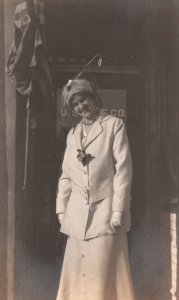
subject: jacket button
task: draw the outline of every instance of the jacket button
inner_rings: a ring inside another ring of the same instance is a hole
[[[83,192],[85,196],[88,196],[88,193],[86,189],[84,192]]]

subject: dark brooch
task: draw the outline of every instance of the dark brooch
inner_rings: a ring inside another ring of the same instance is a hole
[[[86,166],[92,159],[95,159],[93,158],[95,157],[90,154],[85,152],[85,150],[77,149],[78,154],[77,155],[77,159],[84,165],[82,166]]]

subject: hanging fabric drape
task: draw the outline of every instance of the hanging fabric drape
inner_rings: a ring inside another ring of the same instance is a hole
[[[48,103],[52,98],[52,91],[53,91],[51,75],[46,55],[44,33],[44,3],[40,0],[27,0],[25,1],[19,0],[15,9],[14,32],[14,36],[9,56],[6,67],[8,76],[15,82],[16,88],[25,98],[27,102],[26,108],[27,112],[26,131],[25,156],[24,176],[23,185],[23,189],[26,189],[27,179],[28,152],[29,146],[29,134],[30,114],[32,110],[32,103],[34,101],[35,88],[39,89],[42,96]]]

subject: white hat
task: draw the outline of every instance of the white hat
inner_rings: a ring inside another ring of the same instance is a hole
[[[99,106],[102,106],[102,103],[95,89],[91,83],[91,82],[85,79],[77,79],[73,80],[69,80],[67,84],[64,87],[62,93],[64,101],[64,105],[69,107],[71,98],[73,95],[78,94],[84,92],[88,92],[94,95],[97,99],[97,103],[95,103]]]

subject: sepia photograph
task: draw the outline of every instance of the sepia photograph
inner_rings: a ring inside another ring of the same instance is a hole
[[[0,57],[0,300],[179,300],[178,230],[179,226],[179,133],[179,1],[175,0],[0,0],[0,36],[1,40]]]

